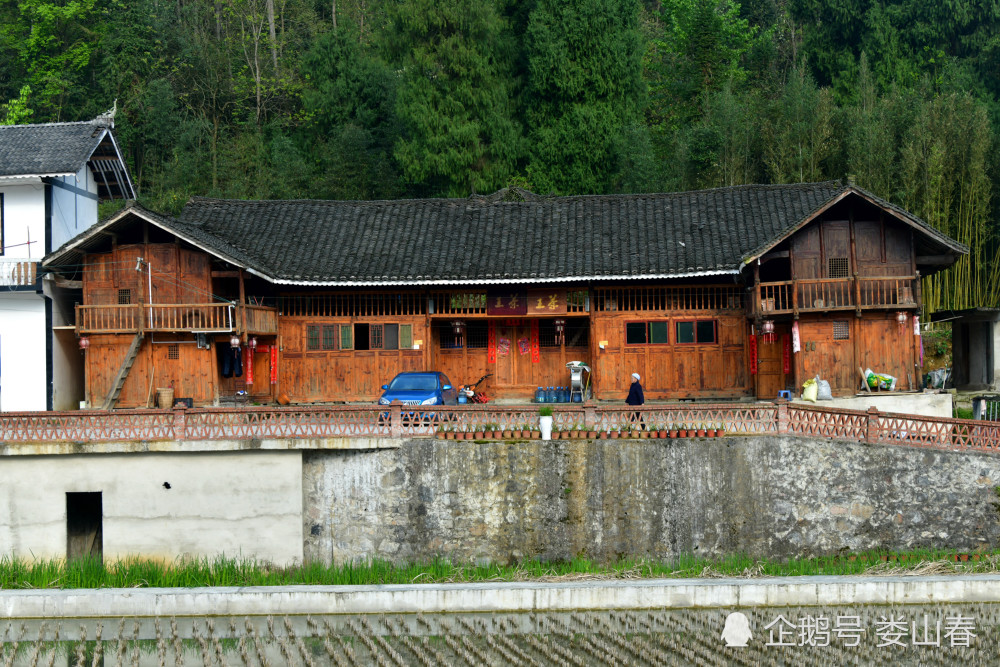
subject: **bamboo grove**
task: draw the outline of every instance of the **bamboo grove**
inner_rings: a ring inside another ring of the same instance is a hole
[[[144,204],[158,210],[175,211],[190,197],[367,199],[406,197],[465,196],[515,185],[543,194],[672,191],[748,183],[782,183],[852,177],[857,184],[912,211],[972,249],[955,267],[924,283],[928,310],[1000,304],[997,143],[1000,111],[1000,5],[962,0],[946,5],[929,0],[512,0],[134,0],[0,0],[0,123],[83,121],[117,104],[116,128]]]

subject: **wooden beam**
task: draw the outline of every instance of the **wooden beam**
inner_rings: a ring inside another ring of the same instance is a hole
[[[781,259],[790,258],[790,253],[787,249],[783,251],[778,251],[772,252],[762,256],[760,259],[761,263],[769,261],[773,259]]]
[[[83,289],[83,280],[71,280],[59,277],[58,276],[55,280],[56,287],[68,289]]]
[[[947,255],[938,255],[916,256],[915,260],[917,265],[949,265],[955,262],[955,257],[952,255],[945,254]]]
[[[236,278],[240,277],[240,271],[218,271],[214,270],[210,273],[212,278]]]

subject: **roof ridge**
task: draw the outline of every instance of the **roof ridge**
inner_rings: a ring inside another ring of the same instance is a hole
[[[95,119],[83,121],[68,121],[45,123],[35,123],[8,125],[0,125],[0,129],[26,128],[31,127],[51,127],[75,125],[85,125],[107,127],[107,125]]]
[[[746,190],[813,190],[828,186],[843,189],[850,187],[835,179],[825,181],[787,184],[746,184],[670,192],[622,193],[563,195],[536,195],[537,199],[525,201],[510,201],[490,199],[493,195],[478,194],[460,198],[456,197],[381,199],[366,200],[308,199],[238,199],[198,196],[192,196],[187,203],[227,203],[243,205],[295,204],[307,204],[328,206],[349,205],[393,204],[411,202],[419,202],[425,205],[429,203],[450,203],[519,204],[544,202],[611,199],[609,200],[679,197],[708,193],[715,193]]]

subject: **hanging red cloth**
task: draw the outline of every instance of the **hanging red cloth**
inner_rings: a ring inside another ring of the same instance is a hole
[[[244,358],[245,380],[245,385],[252,385],[254,382],[254,376],[253,351],[249,345],[243,346]]]
[[[269,349],[270,357],[270,384],[274,385],[278,383],[278,345],[271,345]]]
[[[487,359],[488,363],[496,363],[497,359],[497,352],[496,329],[495,322],[491,319],[488,324],[488,346]]]
[[[531,320],[530,335],[530,350],[532,363],[539,363],[540,361],[539,323],[537,319],[535,320]]]
[[[758,359],[757,338],[756,334],[750,334],[750,342],[749,349],[750,353],[750,369],[751,375],[756,375],[758,371]]]

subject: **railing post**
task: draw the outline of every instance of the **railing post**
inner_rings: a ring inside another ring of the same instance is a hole
[[[403,433],[402,426],[402,413],[401,404],[396,403],[390,406],[390,436],[394,438],[401,438]]]
[[[596,407],[593,405],[584,404],[583,408],[584,412],[584,423],[588,430],[592,430],[597,424]]]
[[[861,298],[860,279],[858,273],[854,271],[854,294],[855,302],[856,314],[859,318],[861,315],[861,304],[862,306]]]
[[[777,407],[777,433],[782,434],[788,433],[789,417],[788,400],[783,398],[775,399],[775,404]]]
[[[175,441],[181,441],[186,440],[186,414],[184,409],[175,409],[173,426],[174,438]]]
[[[877,407],[873,406],[868,409],[867,413],[865,439],[869,443],[876,443],[877,441],[876,436],[878,432],[879,412]]]

